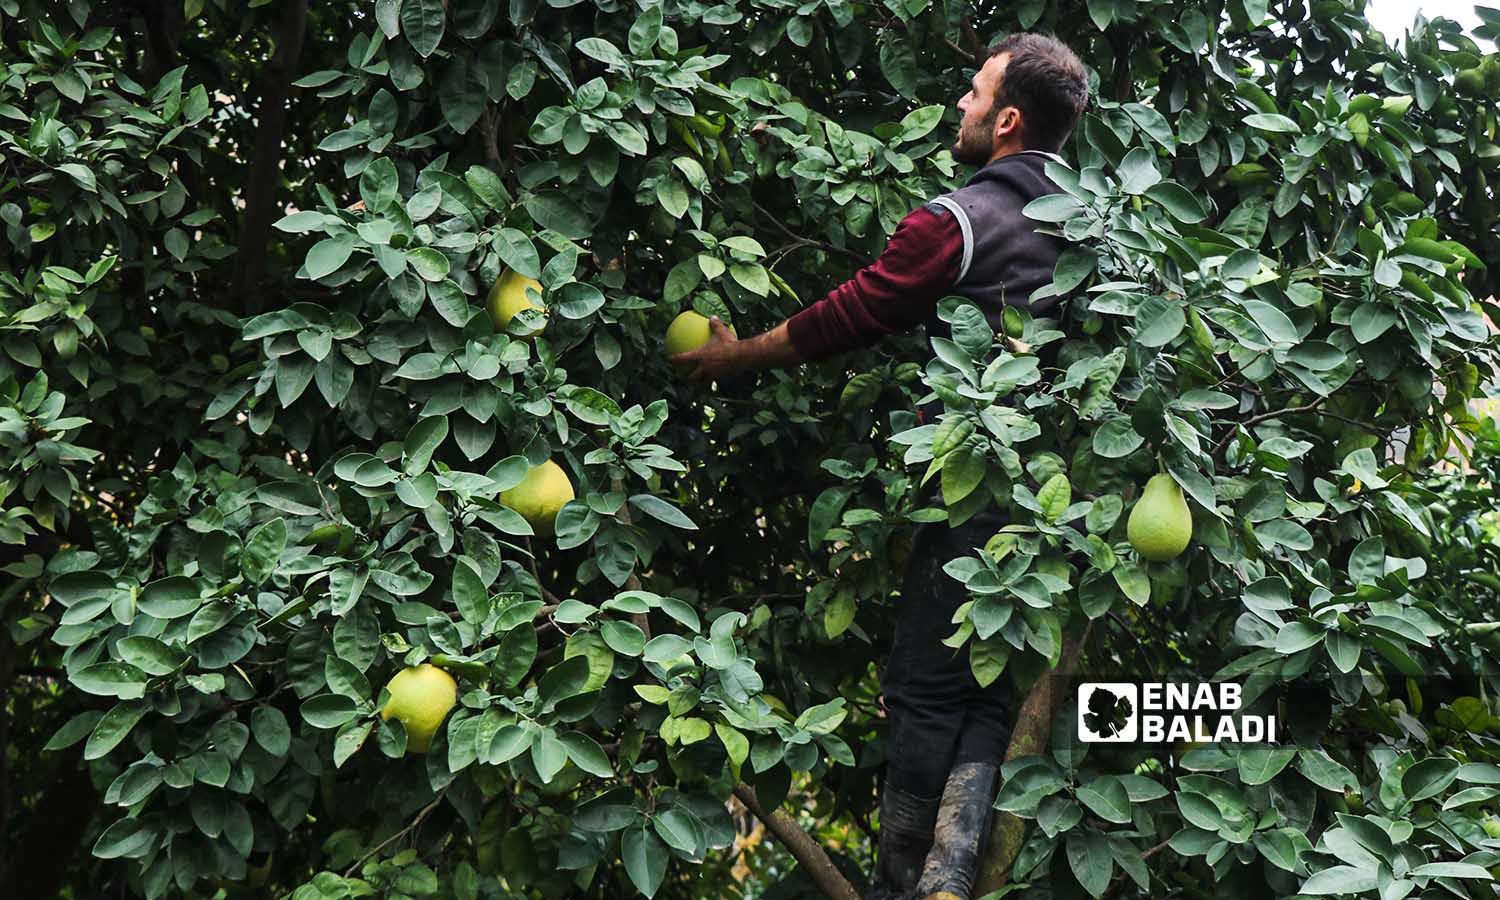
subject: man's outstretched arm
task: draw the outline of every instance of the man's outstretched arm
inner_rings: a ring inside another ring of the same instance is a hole
[[[670,357],[670,361],[685,366],[688,377],[705,379],[728,376],[746,371],[792,366],[804,360],[792,343],[786,320],[765,333],[740,341],[716,315],[710,321],[710,341],[698,349]]]
[[[695,351],[671,357],[672,361],[694,366],[686,373],[691,377],[717,377],[754,369],[784,367],[803,362],[815,362],[873,343],[888,335],[906,331],[920,323],[957,280],[964,241],[956,220],[942,208],[930,204],[913,211],[904,218],[879,258],[820,300],[765,333],[744,341],[736,341],[732,332],[721,324],[713,324],[709,343]]]

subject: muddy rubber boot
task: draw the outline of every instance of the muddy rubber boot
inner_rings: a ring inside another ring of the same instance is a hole
[[[870,888],[862,900],[910,900],[933,842],[935,822],[941,797],[923,798],[894,787],[887,783],[881,792],[880,821],[876,859]]]
[[[980,860],[984,851],[992,815],[999,768],[993,762],[958,763],[951,771],[945,786],[935,828],[934,844],[926,859],[915,895],[920,900],[970,900]]]

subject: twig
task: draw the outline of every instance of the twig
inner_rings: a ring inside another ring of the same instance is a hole
[[[343,877],[348,878],[367,860],[388,846],[411,832],[436,808],[443,798],[444,794],[440,792],[432,802],[419,811],[410,823],[378,844],[354,862],[344,873]]]
[[[1128,873],[1122,872],[1113,879],[1104,893],[1100,895],[1100,900],[1110,897],[1119,886],[1126,878]],[[1150,858],[1169,845],[1171,839],[1169,839],[1154,846],[1142,853],[1142,860]]]
[[[1262,422],[1284,416],[1316,411],[1326,398],[1320,398],[1302,407],[1291,407],[1268,412],[1254,416],[1243,422],[1235,424],[1247,430]],[[1229,433],[1215,446],[1210,455],[1215,456],[1222,452],[1239,431],[1237,427]]]
[[[498,144],[499,117],[492,104],[486,104],[482,109],[480,122],[484,143],[485,158],[493,165],[499,165],[501,161]]]
[[[531,537],[524,537],[529,558],[531,571],[545,600],[549,603],[551,607],[544,607],[543,611],[550,615],[551,611],[555,610],[560,601],[545,585],[540,574],[536,555],[531,544]]]
[[[818,248],[827,252],[837,253],[864,263],[867,259],[867,255],[858,251],[805,237],[794,232],[772,213],[761,206],[758,202],[752,201],[754,209],[769,219],[780,230],[791,239],[799,244]]]
[[[766,827],[788,850],[808,874],[821,893],[831,900],[859,900],[858,894],[829,858],[825,850],[788,814],[779,808],[768,811],[762,807],[753,788],[743,783],[734,785],[733,793]]]

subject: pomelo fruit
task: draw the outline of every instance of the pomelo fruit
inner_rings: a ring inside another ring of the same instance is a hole
[[[387,685],[389,699],[380,714],[383,721],[393,717],[403,722],[407,735],[407,752],[412,753],[425,753],[433,736],[457,700],[457,685],[451,675],[436,666],[426,663],[419,666],[406,668],[396,674]]]
[[[564,505],[575,497],[574,488],[566,472],[555,462],[549,460],[538,466],[531,467],[519,484],[501,493],[500,502],[521,515],[538,535],[549,536],[554,533],[555,518]]]
[[[540,300],[542,289],[540,282],[523,276],[511,269],[506,269],[497,280],[487,295],[486,308],[497,331],[503,332],[517,313],[528,307],[545,311],[545,307]],[[535,328],[519,336],[529,338],[540,332],[542,328]],[[528,289],[536,292],[535,298],[528,296]]]
[[[693,310],[686,310],[675,317],[668,327],[665,338],[666,354],[670,356],[698,349],[710,340],[712,332],[709,318]]]
[[[1127,536],[1131,545],[1146,560],[1161,562],[1170,560],[1181,554],[1190,542],[1192,534],[1191,514],[1180,488],[1169,474],[1159,473],[1149,480],[1140,499],[1135,505],[1127,522]]]

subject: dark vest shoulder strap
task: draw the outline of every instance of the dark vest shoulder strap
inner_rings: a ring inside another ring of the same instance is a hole
[[[968,273],[972,263],[975,243],[973,227],[969,215],[962,205],[949,194],[934,199],[922,207],[929,209],[935,207],[942,210],[942,214],[952,214],[959,225],[963,241],[963,248],[959,272],[954,283],[962,282]]]

